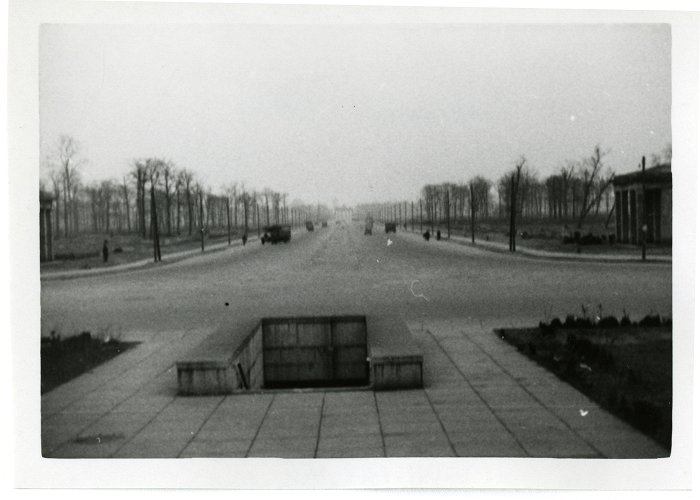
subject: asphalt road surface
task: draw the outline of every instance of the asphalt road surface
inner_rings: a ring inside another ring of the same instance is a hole
[[[289,244],[261,245],[257,242],[153,268],[78,279],[41,282],[41,328],[43,336],[54,330],[63,336],[87,330],[121,336],[124,340],[149,338],[187,329],[214,328],[243,316],[358,314],[388,311],[413,322],[426,318],[460,317],[480,320],[502,319],[503,325],[532,324],[551,315],[581,314],[583,304],[593,316],[601,304],[604,315],[628,313],[635,320],[650,312],[672,315],[671,264],[570,262],[534,259],[493,252],[445,241],[424,241],[417,235],[408,233],[363,235],[362,226],[349,224],[296,233]]]

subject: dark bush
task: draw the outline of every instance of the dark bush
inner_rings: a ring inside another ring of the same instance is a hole
[[[569,236],[564,236],[562,239],[562,243],[565,244],[571,244],[575,243],[575,239],[573,237]]]
[[[656,432],[661,426],[663,417],[663,413],[660,408],[659,408],[652,403],[642,400],[635,400],[631,402],[632,419],[637,423],[639,428],[647,432]]]
[[[564,329],[565,328],[572,328],[576,327],[576,317],[572,315],[568,314],[570,315],[567,315],[563,324]]]
[[[573,315],[567,315],[567,316],[563,325],[564,328],[592,328],[593,324],[590,318],[584,317],[577,317]]]
[[[540,322],[539,325],[540,331],[543,336],[551,336],[555,334],[557,328],[561,326],[561,322],[557,319],[557,324],[555,324],[553,320],[549,325],[545,322]]]
[[[598,322],[598,326],[604,328],[614,328],[620,326],[620,322],[618,320],[615,316],[607,316],[603,318]]]
[[[527,345],[527,350],[528,354],[532,356],[536,356],[537,354],[537,349],[534,343],[530,341]]]
[[[123,251],[122,247],[116,247],[114,250],[115,255],[117,253],[123,253]]]
[[[658,315],[647,315],[639,321],[639,325],[642,326],[654,326],[652,327],[661,326],[662,324],[661,317]]]
[[[616,240],[616,235],[614,234],[609,234],[608,237],[608,241],[610,245],[611,245],[615,244]]]
[[[628,315],[624,315],[620,321],[620,326],[622,327],[626,327],[631,325],[632,324],[630,319]]]
[[[602,239],[598,236],[594,236],[592,233],[588,233],[588,234],[581,237],[579,241],[580,244],[585,245],[601,244],[602,243]]]
[[[550,323],[550,327],[554,329],[563,327],[562,326],[562,323],[560,319],[557,317],[556,317],[552,319]]]
[[[593,326],[592,320],[590,318],[584,317],[579,317],[581,318],[576,318],[575,322],[575,326],[578,328],[589,328]]]

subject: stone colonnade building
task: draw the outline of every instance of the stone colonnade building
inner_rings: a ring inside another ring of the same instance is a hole
[[[648,168],[643,175],[641,171],[633,172],[615,177],[613,183],[615,195],[616,230],[617,241],[621,243],[642,244],[641,235],[645,224],[647,229],[646,242],[651,243],[671,244],[672,238],[672,180],[671,163]],[[644,210],[641,209],[644,202]]]
[[[48,194],[40,190],[40,246],[40,262],[51,261],[53,260],[53,246],[52,215],[52,210],[53,198]]]

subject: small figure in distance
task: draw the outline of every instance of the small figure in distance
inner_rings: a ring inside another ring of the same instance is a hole
[[[106,263],[108,262],[109,253],[108,244],[108,240],[104,240],[102,250],[103,262]]]
[[[244,246],[246,245],[248,237],[246,232],[244,232],[242,238],[242,242]]]
[[[429,230],[426,230],[424,234],[423,232],[423,238],[426,240],[424,241],[429,241],[430,239],[430,234]]]
[[[436,236],[436,240],[439,241],[441,240],[441,233],[439,229],[438,228]]]

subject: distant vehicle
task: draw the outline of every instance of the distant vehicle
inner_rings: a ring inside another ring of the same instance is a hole
[[[314,231],[314,223],[311,221],[306,221],[305,225],[308,232],[309,231]]]
[[[274,244],[281,242],[288,243],[291,238],[291,226],[287,225],[272,225],[264,228],[264,233],[261,238],[261,242],[263,245],[267,242]]]
[[[396,223],[391,222],[387,222],[386,224],[385,222],[385,233],[387,233],[387,234],[391,232],[396,233]]]
[[[373,222],[373,218],[369,215],[365,220],[365,229],[364,234],[366,235],[370,235],[372,234]]]

